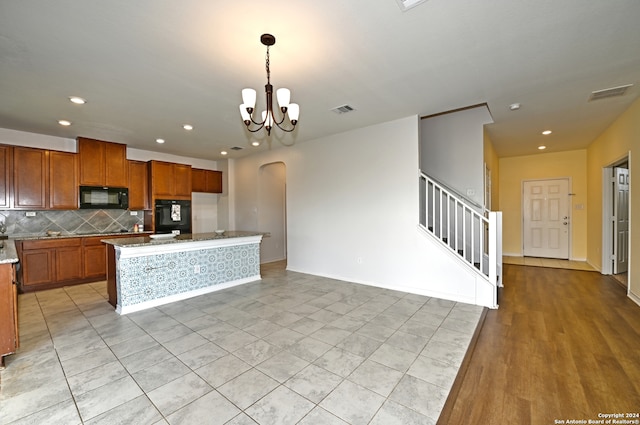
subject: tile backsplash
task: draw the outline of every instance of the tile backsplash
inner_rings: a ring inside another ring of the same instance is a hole
[[[32,211],[0,210],[0,220],[5,222],[7,229],[6,233],[9,237],[44,236],[48,230],[59,231],[63,234],[77,234],[98,233],[119,232],[123,230],[132,231],[135,224],[143,225],[144,219],[143,211],[136,211],[136,215],[131,215],[131,211],[116,209],[84,209],[82,210],[44,210]]]

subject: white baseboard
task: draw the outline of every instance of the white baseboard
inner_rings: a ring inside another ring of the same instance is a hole
[[[635,294],[634,293],[629,291],[628,293],[628,297],[634,302],[638,305],[640,306],[640,297]]]

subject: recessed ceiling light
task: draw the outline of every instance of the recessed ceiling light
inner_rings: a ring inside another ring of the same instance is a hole
[[[162,144],[166,142],[164,141],[166,140],[160,138],[156,139],[156,141],[158,144]]]
[[[254,141],[253,143],[252,141],[252,146],[256,146],[254,147],[260,146],[260,142],[256,141]]]
[[[542,146],[538,146],[539,151],[540,150],[542,150],[546,149],[546,146],[545,145],[540,145]]]
[[[229,153],[226,151],[221,151],[220,154],[222,155],[226,155]]]
[[[193,130],[193,126],[189,124],[184,124],[183,126],[183,130],[184,129],[188,131]]]
[[[71,122],[67,120],[59,120],[58,123],[63,126],[70,126],[71,124]]]
[[[73,96],[69,97],[69,99],[72,103],[76,104],[81,105],[86,103],[86,100],[80,97],[76,96]]]
[[[521,106],[521,104],[519,103],[514,103],[510,105],[509,108],[512,111],[519,110]]]
[[[544,135],[549,135],[553,132],[550,130],[546,130],[541,133]]]

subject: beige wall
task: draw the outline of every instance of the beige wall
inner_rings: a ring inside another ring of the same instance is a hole
[[[576,150],[567,152],[551,153],[515,157],[499,158],[499,165],[500,174],[499,183],[499,189],[500,209],[503,213],[503,252],[507,255],[522,255],[522,181],[527,180],[561,178],[570,178],[571,192],[575,194],[571,198],[571,220],[572,224],[570,241],[571,245],[570,258],[576,260],[586,260],[587,253],[587,150]]]
[[[500,174],[499,163],[499,159],[496,153],[492,142],[486,130],[484,130],[484,161],[489,169],[491,170],[492,188],[491,193],[491,208],[494,212],[500,210],[499,186],[500,188],[499,180]]]
[[[591,264],[600,269],[602,265],[602,169],[624,157],[630,152],[631,200],[631,247],[630,251],[629,290],[630,294],[636,301],[640,301],[640,191],[633,188],[640,188],[640,99],[634,102],[609,128],[590,145],[587,152],[588,186],[588,200],[590,207],[588,219],[588,248],[587,259]]]

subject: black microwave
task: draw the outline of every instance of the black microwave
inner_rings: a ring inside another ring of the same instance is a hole
[[[80,186],[79,191],[79,195],[80,209],[128,209],[128,188],[120,188],[96,186]]]

